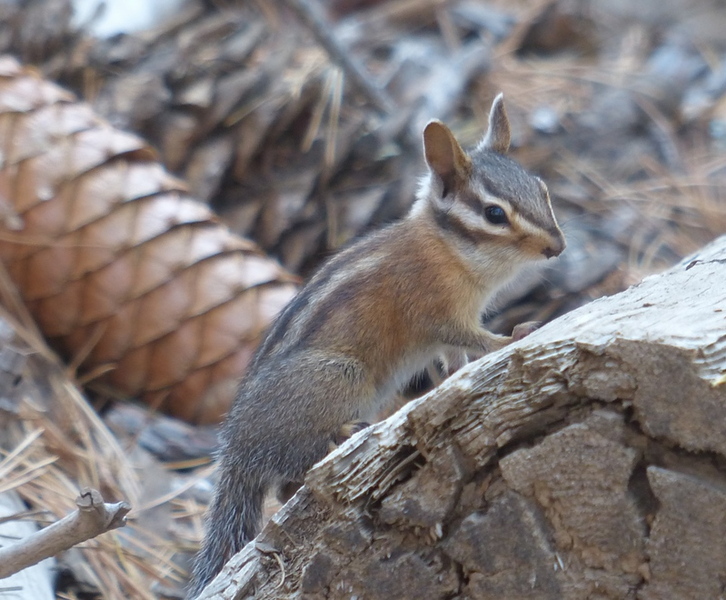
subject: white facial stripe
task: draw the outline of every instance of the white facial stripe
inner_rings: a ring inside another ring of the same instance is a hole
[[[515,222],[517,227],[531,239],[533,238],[541,241],[542,244],[549,244],[552,240],[552,236],[526,218],[520,215],[518,215]]]
[[[556,219],[552,204],[550,194],[549,196],[549,192],[546,197],[548,206],[550,211],[550,217],[551,215],[553,221],[556,223]]]
[[[473,190],[480,200],[482,207],[477,213],[477,217],[479,225],[479,229],[498,235],[506,235],[509,229],[507,226],[495,225],[490,223],[483,214],[483,208],[487,206],[497,206],[503,209],[508,221],[511,222],[515,217],[516,213],[514,208],[510,202],[502,198],[489,194],[482,186],[476,185]]]
[[[505,211],[507,218],[511,220],[512,215],[514,211],[512,204],[508,200],[492,195],[482,186],[476,182],[472,182],[472,190],[478,197],[482,199],[483,204],[491,204],[499,206]]]
[[[537,176],[537,180],[542,190],[544,196],[546,200],[547,205],[549,209],[550,215],[554,223],[557,223],[553,207],[551,200],[551,196],[547,187],[543,180],[538,177]]]
[[[479,231],[483,229],[488,232],[489,230],[481,227],[482,217],[478,214],[469,206],[461,202],[455,202],[449,211],[451,215],[455,217],[471,231]]]
[[[509,228],[491,224],[482,214],[463,202],[459,201],[454,203],[449,212],[454,216],[472,232],[483,232],[488,234],[501,236],[509,233]]]
[[[485,191],[482,186],[476,186],[476,192],[487,202],[501,206],[505,211],[510,222],[517,222],[521,229],[528,233],[539,237],[543,237],[542,228],[531,221],[514,210],[510,202],[504,199],[493,196]],[[551,219],[553,223],[557,222],[553,208],[550,195],[543,182],[542,187]]]
[[[534,224],[526,218],[520,215],[516,216],[515,221],[518,227],[524,232],[530,235],[540,237],[542,233],[542,229]]]
[[[472,186],[467,194],[469,200],[468,202],[459,197],[453,201],[450,197],[442,198],[434,191],[431,178],[424,178],[421,182],[420,193],[428,192],[430,201],[441,211],[449,214],[456,219],[464,226],[473,233],[479,232],[494,236],[505,237],[511,234],[510,227],[490,223],[483,214],[484,207],[490,205],[502,207],[510,223],[516,223],[518,228],[527,235],[545,240],[547,236],[543,232],[541,228],[518,212],[508,200],[492,195],[481,185],[474,181],[470,182]],[[545,198],[552,218],[556,223],[549,195]],[[471,206],[473,197],[480,201],[481,206]]]
[[[510,202],[501,198],[488,194],[486,194],[482,197],[485,198],[485,204],[489,204],[499,206],[504,210],[508,220],[512,221],[514,210]]]

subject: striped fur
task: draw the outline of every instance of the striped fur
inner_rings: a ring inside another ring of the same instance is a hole
[[[466,154],[443,123],[431,122],[424,131],[424,150],[430,171],[409,214],[403,220],[367,236],[337,254],[321,268],[281,314],[252,361],[223,430],[220,454],[220,478],[207,519],[207,536],[195,566],[191,597],[195,596],[231,556],[257,535],[264,492],[302,480],[306,471],[327,453],[329,445],[348,422],[371,420],[400,387],[437,356],[452,349],[485,352],[501,348],[511,339],[493,334],[481,327],[480,316],[492,295],[528,261],[560,253],[565,246],[544,184],[502,153],[509,147],[509,126],[500,96],[493,105],[487,136],[473,152]],[[508,223],[493,225],[487,217],[487,207],[501,207]]]

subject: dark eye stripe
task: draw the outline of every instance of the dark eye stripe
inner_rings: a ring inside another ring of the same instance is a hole
[[[475,244],[481,242],[483,237],[488,237],[480,232],[472,231],[454,215],[448,212],[439,209],[435,209],[434,218],[441,229],[452,232],[465,239]]]
[[[487,193],[496,198],[500,198],[509,202],[514,207],[516,207],[517,212],[533,223],[541,222],[544,218],[548,220],[547,217],[539,207],[535,210],[530,210],[531,201],[529,201],[525,198],[518,198],[506,193],[506,191],[496,186],[484,175],[482,175],[482,183]]]
[[[492,204],[486,205],[478,196],[471,194],[463,193],[458,196],[461,202],[471,209],[476,214],[485,219],[491,224],[500,225],[509,224],[509,219],[505,210],[497,205]],[[503,219],[491,218],[486,212],[495,207],[502,211]]]
[[[458,198],[461,202],[470,208],[478,215],[483,216],[484,209],[484,205],[480,199],[476,196],[472,194],[468,193],[463,193],[458,196]]]

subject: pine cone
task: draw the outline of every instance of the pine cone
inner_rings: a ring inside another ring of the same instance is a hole
[[[4,144],[0,169],[0,206],[3,234],[0,243],[0,257],[45,336],[66,358],[81,361],[81,372],[95,375],[124,394],[141,397],[146,402],[193,422],[217,421],[229,406],[236,384],[265,328],[296,291],[295,279],[251,242],[233,235],[221,225],[207,207],[189,197],[182,182],[172,177],[154,159],[154,153],[142,139],[111,127],[70,94],[6,57],[0,59],[0,137]]]

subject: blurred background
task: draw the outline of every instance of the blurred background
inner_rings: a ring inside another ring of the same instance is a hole
[[[172,188],[208,206],[214,212],[197,220],[223,225],[248,241],[225,241],[218,253],[230,255],[232,247],[258,259],[254,271],[275,294],[255,298],[255,322],[243,355],[223,376],[235,380],[264,328],[319,262],[357,235],[401,216],[410,206],[422,171],[421,132],[429,118],[443,119],[464,144],[475,144],[484,131],[492,98],[503,91],[513,130],[512,155],[547,182],[569,246],[561,258],[531,270],[499,299],[497,310],[487,317],[491,328],[506,333],[519,321],[550,320],[599,296],[615,293],[680,260],[726,230],[726,4],[717,0],[263,0],[252,1],[194,0],[0,0],[0,53],[12,56],[27,70],[0,69],[9,82],[32,76],[68,89],[111,125],[145,140],[137,149],[115,149],[109,157],[160,163],[179,180],[138,196],[150,197]],[[97,333],[89,333],[73,346],[73,333],[47,332],[37,298],[28,299],[30,284],[18,283],[20,268],[8,263],[9,277],[20,289],[14,309],[28,301],[27,328],[33,321],[65,361],[39,385],[37,367],[28,384],[51,404],[63,393],[65,377],[77,377],[119,443],[111,468],[98,436],[67,432],[65,459],[53,467],[77,484],[91,478],[112,496],[132,497],[136,508],[133,525],[90,552],[71,555],[63,562],[59,598],[180,597],[190,556],[201,536],[201,514],[210,494],[208,457],[215,443],[215,426],[193,426],[157,413],[158,408],[192,422],[215,422],[225,410],[224,399],[201,413],[157,395],[100,376],[111,359],[86,359]],[[58,515],[65,510],[40,480],[16,486],[25,500]],[[16,415],[16,444],[42,416],[20,410]],[[22,92],[0,90],[0,104],[15,115]],[[3,156],[7,156],[20,127],[0,127]],[[41,457],[60,454],[58,441],[34,446]],[[234,282],[235,295],[261,284]],[[87,433],[103,425],[83,416]],[[117,400],[144,397],[149,407]],[[56,201],[35,190],[37,203]],[[4,227],[17,233],[24,228],[7,220]],[[53,362],[51,352],[32,350]]]

